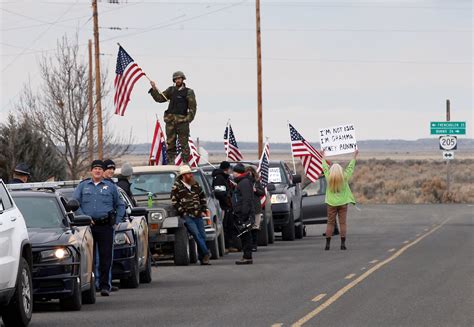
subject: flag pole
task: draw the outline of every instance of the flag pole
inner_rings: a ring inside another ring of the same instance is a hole
[[[227,143],[229,143],[229,137],[230,127],[229,129],[230,123],[230,119],[229,117],[226,127],[227,133],[226,140],[227,138]],[[228,151],[229,145],[227,145],[226,149],[225,147],[226,155],[226,160],[227,162],[229,158],[228,155]]]
[[[295,175],[296,173],[296,167],[294,155],[293,150],[291,138],[291,133],[290,135],[290,146],[292,155],[292,159],[294,170]],[[289,121],[287,121],[287,125],[289,132],[290,130],[289,125],[290,125]]]

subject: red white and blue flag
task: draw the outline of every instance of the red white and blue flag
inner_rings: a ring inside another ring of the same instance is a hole
[[[303,165],[306,176],[313,182],[317,181],[322,172],[322,158],[321,154],[302,137],[290,123],[289,127],[291,142],[292,154],[294,158],[300,158]]]
[[[264,147],[264,150],[260,159],[259,164],[257,171],[259,173],[260,177],[260,181],[261,185],[265,188],[265,192],[266,192],[266,188],[268,184],[269,178],[269,170],[270,156],[270,152],[269,143],[267,142]],[[260,202],[263,208],[264,205],[265,207],[266,199],[266,194],[262,196],[261,195]]]
[[[227,157],[229,159],[232,161],[241,161],[243,160],[243,156],[238,147],[236,139],[231,126],[230,124],[227,124],[224,135],[224,145]]]
[[[163,130],[161,127],[160,121],[157,119],[154,132],[150,153],[149,158],[149,165],[167,165],[167,149],[166,142]]]
[[[192,168],[198,167],[201,157],[195,144],[191,138],[192,137],[189,137],[188,144],[189,144],[190,152],[190,156],[188,164]],[[179,165],[183,164],[182,154],[181,150],[181,146],[179,142],[179,140],[177,140],[177,155],[175,161],[175,165],[179,166]]]
[[[123,116],[129,101],[130,101],[130,95],[136,82],[143,76],[145,75],[139,66],[134,61],[128,53],[120,46],[118,52],[116,68],[116,76],[114,82],[115,93],[114,98],[115,114]]]

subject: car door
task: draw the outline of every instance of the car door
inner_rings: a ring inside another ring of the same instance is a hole
[[[148,242],[144,238],[145,230],[147,234],[147,229],[145,229],[142,217],[137,217],[129,216],[129,213],[134,204],[123,189],[119,188],[119,193],[127,209],[126,211],[126,215],[130,221],[137,243],[136,248],[139,265],[141,266],[145,263],[145,259],[147,254],[147,246]]]
[[[289,196],[289,200],[292,201],[293,205],[293,216],[295,220],[298,220],[301,214],[301,192],[298,184],[294,184],[293,179],[293,173],[289,167],[284,163],[282,164],[283,168],[287,176],[288,184]]]
[[[311,221],[315,222],[315,218],[323,218],[327,217],[327,208],[325,203],[326,181],[323,175],[316,182],[307,184],[303,188],[303,198],[302,202],[303,218],[305,222],[310,223]]]

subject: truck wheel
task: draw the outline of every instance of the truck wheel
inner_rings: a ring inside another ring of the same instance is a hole
[[[197,245],[194,239],[190,239],[189,242],[190,259],[190,263],[193,264],[194,264],[198,262],[198,256]]]
[[[219,249],[218,238],[217,236],[213,239],[215,240],[209,241],[207,243],[207,247],[209,248],[211,255],[211,259],[215,259],[214,260],[219,258]]]
[[[31,272],[30,267],[24,257],[21,257],[17,277],[17,281],[14,294],[7,307],[6,306],[1,313],[5,327],[16,326],[27,326],[31,320],[33,303],[33,289]]]
[[[81,284],[79,278],[74,281],[73,290],[74,290],[72,296],[60,300],[60,306],[62,310],[73,311],[77,311],[81,310],[82,304],[82,299]]]
[[[275,240],[274,229],[274,224],[272,214],[269,219],[268,232],[268,242],[269,244],[273,244]]]
[[[262,218],[263,221],[261,225],[262,225],[260,230],[258,231],[257,242],[258,246],[267,246],[269,242],[268,241],[268,233],[267,228],[268,230],[268,221],[266,215],[264,214]]]
[[[223,257],[225,254],[225,241],[224,236],[225,238],[223,231],[221,231],[221,233],[219,237],[219,253],[220,257]]]
[[[302,239],[304,236],[304,226],[301,222],[301,224],[295,227],[295,238],[298,239]]]
[[[91,272],[90,285],[90,289],[82,293],[82,304],[95,304],[96,302],[96,295],[95,280],[95,276],[93,272]]]
[[[140,275],[139,270],[137,254],[137,251],[135,251],[135,259],[133,262],[129,278],[120,280],[121,286],[124,288],[138,288],[139,284]]]
[[[140,283],[151,283],[152,279],[151,260],[151,253],[152,252],[148,251],[145,269],[144,271],[140,273]]]
[[[175,233],[174,250],[174,261],[175,265],[180,266],[185,266],[189,265],[190,261],[190,257],[189,238],[187,230],[185,226],[182,226],[177,229]]]
[[[294,241],[295,239],[295,226],[294,219],[292,211],[292,209],[289,210],[291,210],[290,212],[289,221],[287,225],[282,228],[282,239],[285,241]]]

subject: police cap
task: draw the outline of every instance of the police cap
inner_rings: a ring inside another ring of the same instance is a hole
[[[20,163],[18,164],[17,164],[14,170],[14,171],[16,174],[29,176],[31,175],[29,167],[26,163]]]

